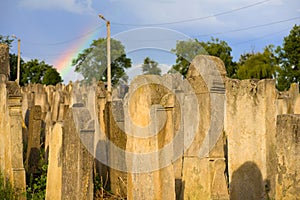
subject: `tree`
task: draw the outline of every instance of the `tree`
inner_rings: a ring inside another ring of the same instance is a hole
[[[194,58],[196,55],[203,54],[207,54],[203,46],[196,40],[189,39],[191,40],[183,41],[177,41],[176,48],[171,50],[172,52],[176,54],[177,58],[176,60],[176,64],[172,66],[172,68],[170,72],[176,71],[183,75],[185,77],[187,73],[190,63]]]
[[[72,65],[75,66],[75,71],[81,73],[83,76],[85,81],[90,82],[95,78],[97,80],[106,81],[107,79],[106,74],[107,76],[107,50],[106,39],[101,38],[93,41],[89,48],[86,49],[81,53],[76,58],[72,60]],[[124,47],[121,42],[113,39],[111,39],[111,64],[112,84],[116,84],[121,79],[126,82],[128,78],[124,70],[131,67],[131,59],[127,58],[125,52]]]
[[[143,62],[142,68],[143,74],[147,75],[150,74],[157,75],[161,75],[161,70],[158,66],[158,63],[156,61],[152,60],[148,57],[147,56],[144,60],[144,64]]]
[[[44,75],[42,80],[42,84],[49,85],[56,85],[56,84],[61,82],[63,81],[60,75],[55,68],[49,67],[51,68],[47,68]]]
[[[279,72],[277,82],[277,88],[280,90],[287,90],[290,86],[291,83],[298,83],[300,86],[300,26],[296,25],[295,25],[290,32],[288,36],[284,37],[283,46],[284,47],[278,47],[277,51],[279,59],[280,65],[280,69],[277,71]]]
[[[17,79],[17,64],[18,56],[15,54],[9,54],[10,58],[10,80],[13,81]],[[21,57],[20,60],[20,74],[22,77],[22,75],[24,71],[23,69],[22,71],[22,66],[24,65],[24,61]],[[21,79],[21,77],[19,78]]]
[[[20,60],[20,85],[24,85],[30,82],[31,83],[39,83],[49,85],[55,85],[63,81],[60,75],[55,68],[47,64],[43,61],[40,62],[36,59],[30,61],[26,63],[24,61],[21,57]],[[12,53],[9,54],[10,58],[10,80],[14,81],[15,80],[17,79],[17,64],[18,56],[15,54],[10,54]],[[11,45],[14,40],[12,38],[11,40],[9,36],[4,36],[0,35],[0,43],[4,43],[11,47]]]
[[[10,36],[4,36],[0,35],[0,45],[2,43],[7,44],[10,48],[11,46],[11,45],[14,40],[15,39],[10,39]]]
[[[39,62],[37,59],[35,59],[25,63],[22,67],[21,71],[22,71],[20,79],[21,79],[20,84],[20,85],[24,85],[28,83],[39,83],[48,85],[50,84],[54,85],[63,81],[60,75],[56,70],[56,69],[42,61]]]
[[[186,75],[189,66],[194,57],[200,54],[205,55],[210,55],[218,57],[223,61],[226,68],[227,74],[228,77],[232,77],[236,76],[236,64],[232,61],[233,57],[231,56],[231,52],[232,50],[226,42],[218,39],[219,38],[211,38],[211,40],[207,42],[200,42],[196,39],[194,40],[182,41],[178,41],[176,45],[176,48],[171,50],[177,55],[176,63],[177,64],[173,65],[172,70],[178,71],[180,73],[184,76]]]
[[[259,53],[249,53],[241,55],[238,65],[237,78],[242,79],[272,79],[276,77],[276,71],[278,68],[278,62],[273,49],[274,46],[270,45],[265,48],[263,53],[257,52]]]

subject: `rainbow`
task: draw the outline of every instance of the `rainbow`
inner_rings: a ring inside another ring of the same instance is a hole
[[[72,66],[72,59],[76,58],[78,54],[86,48],[88,48],[94,39],[95,40],[98,36],[99,38],[99,32],[96,30],[100,28],[98,26],[98,28],[88,34],[86,34],[82,35],[79,39],[76,39],[74,43],[69,46],[66,51],[62,53],[60,57],[55,61],[54,60],[54,65],[62,77],[63,78],[73,70],[74,72],[75,68],[73,67]]]

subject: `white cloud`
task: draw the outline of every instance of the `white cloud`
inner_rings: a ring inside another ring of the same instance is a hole
[[[89,13],[93,14],[94,12],[92,8],[92,0],[50,0],[44,1],[46,0],[21,0],[19,5],[23,7],[34,9],[59,10],[64,10],[69,12],[80,13]]]

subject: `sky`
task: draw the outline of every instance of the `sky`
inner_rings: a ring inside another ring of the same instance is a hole
[[[276,46],[281,45],[284,37],[288,35],[293,26],[300,23],[300,0],[294,0],[105,0],[1,0],[0,25],[0,35],[7,36],[15,35],[21,39],[21,57],[26,60],[37,59],[42,60],[58,69],[66,83],[70,80],[74,81],[81,78],[80,74],[74,73],[74,69],[71,65],[71,60],[77,56],[83,49],[88,48],[93,40],[106,37],[106,30],[105,21],[97,17],[100,13],[111,22],[111,37],[121,41],[125,47],[127,56],[131,58],[134,66],[131,70],[136,74],[140,73],[140,66],[144,58],[148,56],[158,62],[165,72],[174,63],[176,57],[170,50],[175,47],[178,40],[186,40],[190,38],[196,38],[200,41],[208,41],[213,37],[226,41],[232,49],[233,60],[238,60],[242,53],[263,51],[264,46],[271,44]],[[17,43],[15,40],[11,49],[11,53],[17,53]]]

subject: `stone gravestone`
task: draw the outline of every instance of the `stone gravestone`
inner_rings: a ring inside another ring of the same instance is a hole
[[[10,150],[11,148],[10,157],[10,162],[11,170],[11,181],[13,186],[16,190],[18,194],[18,199],[26,199],[24,195],[25,189],[26,191],[25,172],[23,162],[23,156],[22,125],[21,102],[22,97],[21,94],[20,89],[16,82],[7,82],[8,96],[8,103],[9,117],[10,125],[9,138],[10,142],[6,143],[11,145]]]
[[[182,177],[184,195],[184,199],[229,199],[227,187],[226,177],[224,173],[226,168],[224,146],[222,137],[223,133],[225,94],[224,81],[226,72],[225,67],[221,60],[215,57],[209,56],[203,56],[201,55],[194,58],[190,66],[187,76],[187,80],[190,84],[192,88],[191,94],[186,92],[184,102],[184,140],[187,146],[190,141],[193,141],[184,154]],[[198,106],[198,113],[195,113],[194,105]],[[199,119],[197,127],[192,121]]]
[[[123,130],[124,130],[124,120],[123,107],[122,100],[114,100],[114,101],[106,103],[105,115],[106,123],[106,134],[108,139],[111,143],[108,146],[108,165],[113,167],[109,169],[109,178],[110,188],[113,193],[117,195],[125,198],[127,195],[127,181],[126,164],[125,159],[126,143],[127,139],[126,135]],[[122,171],[112,168],[116,165],[123,165],[123,169]],[[118,152],[117,155],[113,146],[117,147],[122,149],[123,153]]]
[[[158,76],[149,75],[137,77],[130,85],[129,92],[125,99],[126,103],[124,107],[125,113],[125,129],[127,136],[126,153],[127,151],[126,161],[128,170],[127,187],[127,199],[175,199],[175,180],[172,163],[168,158],[172,158],[172,145],[170,150],[168,156],[160,154],[161,150],[172,140],[173,134],[173,130],[172,106],[166,103],[166,108],[161,105],[168,101],[166,96],[170,91],[162,85],[162,78]],[[169,164],[163,165],[167,162]]]
[[[0,44],[0,95],[1,93],[0,102],[0,170],[3,174],[10,182],[16,191],[18,199],[26,199],[24,195],[26,188],[25,176],[25,172],[23,164],[23,154],[22,131],[22,123],[21,104],[22,98],[20,88],[16,83],[17,82],[8,81],[10,72],[9,59],[9,47],[5,44]]]
[[[278,172],[276,176],[276,199],[281,199],[285,200],[292,199],[298,199],[300,196],[300,154],[299,156],[300,148],[300,115],[278,115],[277,118],[277,130],[276,135],[277,147],[276,151],[278,163]]]
[[[57,200],[61,200],[62,190],[62,139],[63,133],[62,124],[60,123],[56,123],[50,136],[49,143],[49,157],[48,166],[47,177],[46,198],[47,200],[51,200],[53,199]]]
[[[93,200],[93,167],[94,135],[94,122],[91,118],[89,111],[81,104],[74,104],[72,108],[69,109],[66,115],[63,125],[62,152],[62,190],[61,199],[68,200]]]
[[[40,144],[41,137],[42,119],[41,121],[42,114],[41,110],[41,106],[33,106],[29,112],[29,118],[28,139],[27,153],[26,160],[26,169],[27,173],[32,174],[38,173],[38,167],[40,158],[40,152],[41,142]]]
[[[8,45],[4,44],[0,44],[0,74],[2,74],[6,76],[8,81],[10,74],[9,57],[9,49]]]
[[[245,196],[257,195],[260,192],[259,196],[264,197],[269,193],[270,198],[274,198],[275,190],[275,180],[272,174],[276,173],[276,136],[276,95],[275,80],[238,80],[228,79],[226,82],[226,116],[225,131],[228,141],[228,169],[230,188],[230,196],[234,199],[239,199]],[[255,172],[257,178],[262,176],[254,181],[248,181],[245,177],[248,176],[250,180],[254,177],[248,173],[244,173],[246,170]],[[246,184],[250,188],[254,190],[248,190],[245,186],[244,190],[238,190],[233,187],[243,188],[234,183]],[[241,154],[244,156],[236,156]]]

